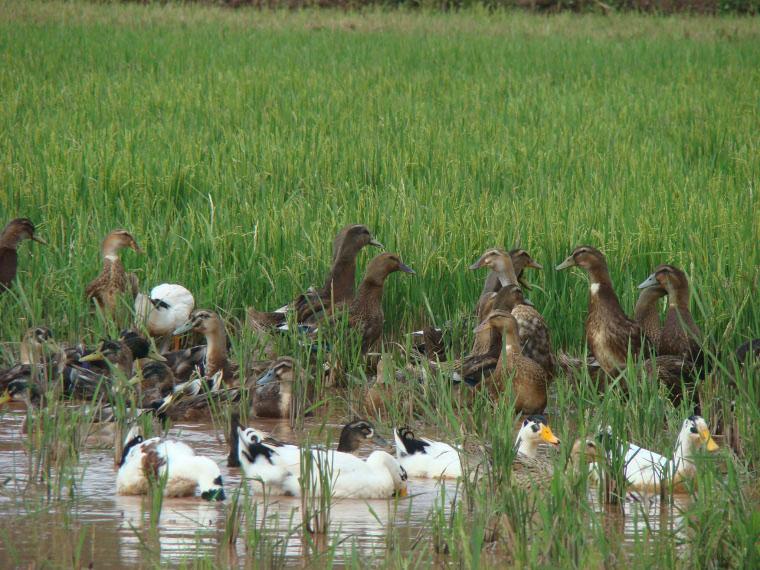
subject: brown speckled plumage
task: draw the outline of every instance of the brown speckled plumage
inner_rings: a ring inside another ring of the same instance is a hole
[[[556,362],[551,342],[548,326],[540,313],[532,306],[527,304],[521,289],[518,285],[510,285],[503,288],[497,293],[493,303],[493,310],[502,310],[510,312],[518,323],[522,354],[536,362],[544,369],[550,381],[555,375]]]
[[[131,308],[138,291],[138,279],[135,275],[126,271],[118,253],[120,249],[128,247],[139,253],[141,251],[132,235],[124,230],[113,230],[104,240],[101,247],[101,253],[103,261],[102,273],[87,285],[85,292],[87,299],[92,299],[105,314],[114,315],[119,307],[121,297],[126,296]]]
[[[642,290],[636,303],[634,310],[634,320],[638,323],[647,339],[650,344],[655,347],[659,346],[662,328],[658,303],[666,294],[665,288],[654,286]]]

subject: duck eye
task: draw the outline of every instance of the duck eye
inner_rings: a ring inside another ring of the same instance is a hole
[[[534,424],[531,425],[531,430],[535,433],[539,431],[540,430],[540,426],[534,423]]]
[[[692,425],[690,429],[690,432],[696,434],[698,434],[698,430],[696,426],[694,425]]]

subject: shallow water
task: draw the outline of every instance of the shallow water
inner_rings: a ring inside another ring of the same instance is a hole
[[[241,488],[240,471],[226,467],[226,445],[220,431],[210,423],[176,424],[169,436],[180,436],[201,454],[209,456],[220,465],[228,498],[225,502],[211,503],[195,498],[165,499],[156,532],[150,527],[150,498],[115,495],[115,471],[112,448],[86,448],[80,455],[80,475],[72,497],[45,502],[45,489],[28,481],[29,462],[21,429],[25,415],[24,409],[14,408],[0,417],[0,568],[27,566],[47,560],[60,567],[87,566],[117,568],[152,566],[159,562],[173,564],[196,559],[203,554],[216,563],[234,566],[250,566],[253,554],[246,548],[245,525],[233,550],[226,547],[224,531],[232,495]],[[396,501],[335,500],[332,504],[327,544],[337,544],[333,559],[321,559],[321,563],[338,563],[357,551],[362,558],[385,558],[390,532],[401,549],[409,549],[421,537],[429,543],[430,511],[441,505],[447,507],[455,493],[456,483],[414,479],[409,484],[410,497]],[[301,524],[300,499],[281,497],[252,497],[248,499],[255,502],[255,516],[278,560],[289,566],[304,565],[311,550],[305,546],[301,530],[289,531]],[[625,501],[625,514],[601,505],[592,489],[588,497],[595,510],[606,510],[605,522],[618,534],[622,534],[626,544],[631,544],[647,530],[673,529],[678,525],[678,511],[686,505],[683,499],[663,507],[658,498],[647,501]],[[285,422],[253,421],[254,425],[286,440],[295,438]],[[372,448],[366,447],[358,452],[365,456]]]

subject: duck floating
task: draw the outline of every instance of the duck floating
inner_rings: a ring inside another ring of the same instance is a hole
[[[191,447],[180,441],[156,437],[144,440],[142,436],[130,434],[124,448],[117,477],[117,492],[121,495],[146,495],[151,487],[165,480],[164,495],[168,497],[183,497],[192,496],[199,492],[202,499],[213,501],[220,501],[225,499],[222,476],[219,466],[209,458],[197,455]]]
[[[323,472],[329,482],[330,495],[334,498],[359,499],[384,499],[406,494],[406,472],[391,455],[383,451],[373,451],[365,461],[349,453],[314,448],[304,448],[279,442],[257,429],[238,427],[238,459],[246,477],[272,494],[278,495],[301,496],[300,479],[302,461],[310,461],[312,466],[309,484],[311,491],[317,496],[323,493],[325,487],[320,483],[319,470]]]

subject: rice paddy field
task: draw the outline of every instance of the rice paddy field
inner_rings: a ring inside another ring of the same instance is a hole
[[[210,421],[166,428],[222,465],[228,499],[218,504],[150,495],[142,500],[115,496],[112,444],[95,445],[80,435],[94,423],[92,411],[60,403],[38,412],[36,437],[21,434],[26,409],[15,404],[0,411],[0,567],[384,567],[642,567],[751,568],[760,566],[760,374],[757,367],[739,370],[733,353],[741,343],[760,336],[760,22],[757,18],[570,14],[543,16],[519,12],[285,11],[230,10],[197,5],[144,5],[0,1],[0,223],[28,216],[49,246],[26,242],[19,247],[19,273],[12,289],[0,296],[0,369],[13,364],[25,329],[44,324],[62,341],[92,343],[119,332],[116,325],[93,312],[84,288],[100,272],[99,242],[113,228],[128,228],[145,253],[123,252],[124,265],[138,275],[143,290],[162,282],[181,283],[193,292],[197,307],[218,311],[228,323],[234,361],[260,359],[263,340],[245,325],[246,307],[272,311],[325,279],[335,233],[346,224],[364,224],[417,275],[390,275],[385,290],[384,354],[397,370],[408,365],[409,332],[430,324],[444,328],[449,358],[468,352],[484,275],[467,269],[488,247],[525,248],[545,269],[529,273],[530,298],[549,324],[555,350],[584,357],[588,283],[583,271],[553,271],[580,243],[603,250],[623,309],[631,315],[640,283],[662,262],[681,267],[691,280],[691,311],[702,332],[711,371],[700,381],[701,409],[721,450],[700,459],[695,479],[682,493],[643,497],[600,492],[586,474],[564,469],[571,442],[606,424],[643,447],[668,454],[695,399],[672,405],[661,388],[631,363],[628,394],[614,388],[600,394],[588,374],[556,376],[545,415],[563,445],[551,458],[556,469],[549,490],[528,493],[509,484],[516,428],[511,392],[495,403],[482,396],[463,406],[447,378],[433,374],[425,384],[392,382],[384,413],[364,407],[364,394],[371,372],[357,353],[340,354],[345,379],[333,386],[294,335],[275,338],[279,353],[294,355],[309,372],[301,409],[312,411],[293,422],[268,422],[265,429],[301,441],[332,443],[338,426],[356,415],[367,417],[387,436],[400,424],[491,458],[487,473],[475,482],[409,482],[411,498],[388,501],[303,501],[256,497],[224,463],[230,409],[215,410]],[[358,275],[375,252],[360,252]]]

